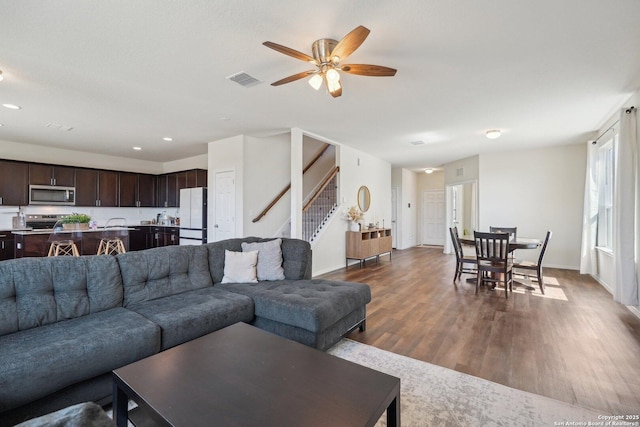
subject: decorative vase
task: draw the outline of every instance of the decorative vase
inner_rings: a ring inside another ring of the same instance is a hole
[[[360,231],[360,229],[359,224],[355,221],[350,221],[350,231]]]

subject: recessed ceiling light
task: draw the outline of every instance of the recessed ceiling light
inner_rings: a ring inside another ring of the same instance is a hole
[[[486,130],[486,137],[490,139],[495,139],[500,137],[501,135],[501,130],[497,129]]]
[[[433,169],[429,168],[428,168],[423,171],[427,174],[429,174],[433,173]]]
[[[164,137],[163,140],[169,142],[173,141],[173,138],[169,137]]]
[[[142,148],[138,146],[134,146],[133,148],[132,146],[133,150],[139,151],[143,149]]]
[[[1,123],[0,122],[0,127],[3,127],[5,125]]]
[[[2,104],[5,108],[17,110],[21,109],[21,107],[13,104]]]

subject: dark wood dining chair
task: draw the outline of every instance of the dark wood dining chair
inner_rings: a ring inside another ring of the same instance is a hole
[[[465,256],[463,251],[458,232],[456,227],[449,228],[453,247],[455,252],[456,258],[456,268],[453,281],[455,284],[455,281],[460,279],[462,274],[477,274],[477,262],[476,258]],[[471,266],[465,266],[465,264],[471,264]]]
[[[475,231],[474,235],[477,263],[477,272],[476,293],[477,295],[479,286],[485,282],[491,282],[496,284],[502,282],[505,288],[505,298],[508,298],[508,291],[512,290],[513,282],[513,263],[509,256],[509,234],[505,233],[488,233]]]
[[[536,271],[537,278],[541,293],[545,294],[542,270],[542,265],[543,259],[548,243],[552,236],[552,231],[547,231],[545,239],[542,245],[538,260],[538,262],[536,263],[528,261],[515,261],[513,267],[514,269],[523,270]],[[527,279],[530,275],[525,273],[524,275]]]
[[[511,241],[515,241],[517,236],[517,227],[498,227],[490,226],[488,230],[492,233],[508,233]]]
[[[511,242],[515,241],[517,237],[517,227],[500,227],[490,226],[488,230],[492,233],[508,233]],[[515,261],[515,251],[511,251],[510,257],[512,261]]]

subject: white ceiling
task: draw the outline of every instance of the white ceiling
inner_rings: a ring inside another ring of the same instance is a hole
[[[207,142],[240,134],[264,136],[299,128],[370,153],[394,164],[412,169],[435,166],[479,153],[584,142],[640,87],[640,0],[396,0],[251,1],[247,0],[55,0],[0,0],[0,66],[6,78],[0,84],[0,102],[21,105],[20,112],[0,107],[0,139],[161,162],[207,153]],[[360,24],[372,30],[366,42],[345,62],[383,65],[398,69],[396,76],[383,78],[343,75],[343,97],[334,99],[322,91],[316,92],[303,80],[275,88],[269,83],[310,68],[308,64],[261,46],[267,39],[311,55],[311,43],[318,38],[339,39]],[[224,78],[243,70],[264,82],[248,89]],[[503,137],[491,141],[484,137],[485,129],[503,128]],[[426,142],[421,147],[409,144],[418,140]],[[167,135],[175,139],[170,143],[161,140]]]

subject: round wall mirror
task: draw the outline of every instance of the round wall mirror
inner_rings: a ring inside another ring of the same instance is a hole
[[[361,186],[358,191],[357,197],[359,209],[363,212],[367,212],[369,210],[370,204],[370,192],[367,186]]]

